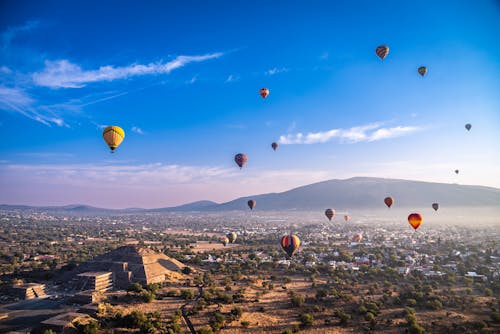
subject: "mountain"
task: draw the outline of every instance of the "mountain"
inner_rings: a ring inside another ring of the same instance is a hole
[[[500,207],[500,189],[491,187],[438,183],[393,179],[366,177],[355,177],[350,179],[325,181],[296,188],[280,193],[271,193],[239,198],[225,203],[220,204],[210,201],[199,201],[178,206],[154,209],[145,209],[135,208],[119,210],[106,209],[83,205],[72,205],[56,207],[34,207],[19,205],[0,205],[0,209],[7,210],[33,210],[55,212],[61,212],[78,215],[93,214],[108,214],[154,212],[178,212],[248,210],[247,201],[252,198],[258,202],[255,210],[271,210],[275,211],[286,210],[306,211],[311,210],[323,210],[329,207],[344,209],[380,208],[384,206],[383,199],[387,196],[392,196],[395,200],[394,207],[409,208],[429,207],[434,201],[443,206],[454,207]]]
[[[500,189],[481,186],[474,186],[391,179],[364,177],[355,177],[344,180],[330,180],[296,188],[280,193],[273,193],[239,198],[208,209],[211,210],[236,210],[247,209],[247,200],[252,199],[257,201],[257,210],[316,210],[331,207],[342,209],[355,208],[374,208],[383,206],[383,199],[387,196],[392,196],[395,200],[395,206],[413,208],[430,206],[434,202],[438,202],[442,205],[449,206],[500,206]]]

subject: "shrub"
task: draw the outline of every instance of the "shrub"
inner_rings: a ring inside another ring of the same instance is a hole
[[[242,327],[247,328],[249,327],[250,323],[249,321],[241,321],[241,323]]]
[[[303,313],[305,314],[301,314],[300,317],[301,324],[305,327],[312,326],[314,321],[314,317],[311,314],[307,313]]]
[[[298,295],[294,295],[291,300],[293,308],[294,307],[302,307],[304,304],[305,300],[303,296]]]
[[[182,269],[182,273],[188,275],[192,272],[192,269],[189,267],[187,266]]]
[[[190,300],[194,298],[194,291],[191,289],[182,289],[181,292],[180,297],[186,300]]]
[[[374,321],[375,319],[375,317],[373,313],[369,312],[367,312],[364,317],[365,320],[368,321]]]

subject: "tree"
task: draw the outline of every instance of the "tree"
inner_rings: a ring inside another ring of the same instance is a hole
[[[304,313],[300,315],[300,319],[302,326],[307,327],[312,326],[314,321],[314,317],[310,314],[308,313]]]

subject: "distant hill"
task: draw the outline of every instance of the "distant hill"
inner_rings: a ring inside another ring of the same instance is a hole
[[[394,207],[410,208],[427,207],[434,202],[439,202],[442,206],[455,207],[465,206],[470,207],[500,207],[500,189],[489,187],[439,183],[367,177],[355,177],[350,179],[340,180],[331,180],[312,184],[292,189],[284,192],[264,194],[244,197],[220,204],[210,201],[199,201],[178,206],[154,209],[142,209],[138,208],[118,210],[98,208],[84,205],[72,205],[56,207],[34,207],[19,205],[0,205],[0,209],[9,210],[32,210],[56,212],[64,212],[70,214],[107,214],[153,212],[181,212],[247,210],[247,201],[252,198],[258,202],[255,210],[291,210],[302,211],[324,209],[330,207],[341,209],[356,209],[384,207],[383,200],[386,196],[392,196],[395,200]]]

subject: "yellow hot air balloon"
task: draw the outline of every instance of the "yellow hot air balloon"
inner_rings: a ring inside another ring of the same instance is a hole
[[[113,153],[116,148],[121,144],[125,136],[125,132],[124,131],[121,127],[117,126],[107,126],[103,131],[103,138],[110,148],[112,153]]]
[[[422,216],[418,213],[413,213],[408,216],[408,221],[411,226],[416,230],[417,230],[423,221],[423,220]]]

